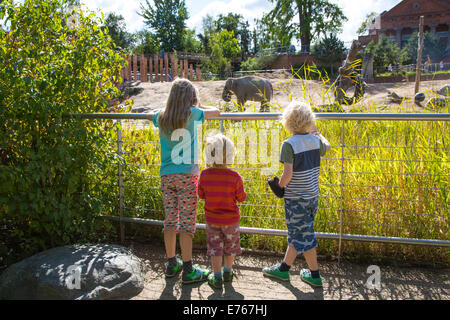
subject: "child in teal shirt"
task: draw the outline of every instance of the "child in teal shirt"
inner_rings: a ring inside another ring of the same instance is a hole
[[[198,91],[188,79],[177,79],[173,82],[165,110],[156,111],[149,114],[149,118],[160,131],[161,153],[161,188],[165,212],[164,229],[164,240],[168,261],[165,272],[166,277],[174,277],[183,269],[182,280],[184,284],[197,282],[206,280],[209,272],[201,269],[196,265],[192,265],[192,240],[195,232],[198,197],[197,190],[199,170],[198,163],[198,143],[197,128],[208,118],[219,116],[220,112],[215,108],[200,107]],[[179,241],[181,250],[182,260],[176,258],[176,235],[180,234]]]

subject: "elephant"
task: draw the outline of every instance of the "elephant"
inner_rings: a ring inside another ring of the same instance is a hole
[[[247,101],[252,101],[261,102],[260,112],[265,112],[269,111],[269,103],[273,96],[273,87],[269,80],[255,76],[246,76],[248,77],[232,78],[227,79],[222,95],[223,100],[228,103],[231,99],[231,96],[235,93],[239,107],[243,111],[244,106]]]

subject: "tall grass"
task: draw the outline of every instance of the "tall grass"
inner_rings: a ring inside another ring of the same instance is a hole
[[[342,212],[342,233],[347,234],[449,240],[449,210],[448,206],[449,190],[449,130],[447,122],[409,121],[317,121],[317,127],[334,147],[321,161],[319,209],[316,218],[315,228],[317,232],[340,233],[340,217]],[[285,229],[283,200],[275,197],[271,192],[266,182],[269,177],[282,174],[278,158],[280,145],[289,135],[278,121],[230,121],[223,121],[224,133],[242,147],[245,142],[244,160],[233,165],[233,169],[240,173],[243,178],[248,198],[241,206],[241,226],[276,229]],[[125,212],[127,216],[162,220],[164,216],[160,190],[159,161],[159,139],[157,130],[149,124],[143,127],[141,122],[136,128],[132,124],[124,127],[124,186]],[[341,249],[344,256],[350,257],[393,258],[412,262],[448,264],[450,260],[449,250],[444,248],[344,241]],[[259,249],[284,250],[286,246],[286,238],[255,235],[241,235],[241,242],[244,247]],[[319,240],[319,253],[335,256],[338,252],[338,242],[333,240]],[[209,131],[221,129],[219,121],[208,121],[202,129],[203,146]],[[302,78],[304,99],[314,104],[308,88],[310,82],[305,79],[310,71],[306,70]],[[323,98],[318,104],[328,101],[333,94],[327,91],[327,78],[322,76],[324,85]],[[257,134],[244,141],[240,130],[251,130]],[[199,201],[198,222],[204,223],[203,202]],[[379,105],[365,106],[365,112],[378,112]],[[204,232],[198,232],[194,241],[204,244]],[[269,175],[265,175],[261,168],[277,168]],[[283,87],[289,91],[291,79],[284,79]],[[205,163],[200,159],[201,170]],[[345,130],[344,141],[341,131]],[[260,147],[252,149],[256,144]]]

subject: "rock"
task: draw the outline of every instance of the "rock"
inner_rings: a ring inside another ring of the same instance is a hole
[[[134,107],[131,109],[131,113],[147,113],[153,109],[151,107],[147,107],[143,106],[141,107]]]
[[[54,248],[35,255],[10,266],[0,276],[0,299],[55,300],[71,300],[76,299],[89,300],[112,299],[127,299],[137,295],[141,292],[144,286],[145,264],[125,247],[113,245],[74,245]]]
[[[389,97],[391,102],[401,104],[405,99],[405,98],[398,95],[397,93],[388,91],[388,97]]]
[[[450,96],[450,84],[448,84],[442,88],[438,91],[436,92],[439,94],[445,96]]]
[[[428,109],[435,110],[441,108],[443,108],[450,104],[450,98],[447,98],[435,97],[433,98],[432,98],[427,102],[426,107]]]
[[[415,97],[415,102],[422,102],[424,101],[426,97],[424,93],[420,93],[420,92],[416,94]]]

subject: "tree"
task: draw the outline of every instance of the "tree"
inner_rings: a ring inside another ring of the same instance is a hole
[[[137,54],[155,54],[160,52],[160,47],[159,42],[155,34],[154,34],[148,30],[144,29],[145,30],[138,31],[133,35],[134,43],[133,52]]]
[[[292,39],[295,35],[296,31],[290,24],[291,14],[281,14],[274,17],[269,13],[265,15],[260,19],[256,19],[256,25],[253,37],[254,45],[256,47],[258,47],[258,51],[269,48],[285,47],[290,45]]]
[[[441,42],[439,38],[435,35],[429,32],[425,32],[424,35],[423,53],[422,54],[423,60],[426,60],[429,55],[431,59],[439,61],[443,59],[447,54],[446,45]],[[410,38],[402,50],[403,53],[406,57],[405,62],[410,64],[414,64],[417,62],[418,38],[418,33],[414,33]]]
[[[108,30],[108,34],[110,35],[114,42],[117,47],[124,49],[130,48],[133,42],[133,38],[131,34],[126,31],[126,26],[124,17],[122,15],[118,15],[112,12],[107,15],[104,25],[102,28],[103,31]]]
[[[108,178],[115,166],[116,161],[110,140],[114,133],[112,125],[97,121],[88,121],[63,115],[82,113],[95,113],[109,111],[109,101],[121,94],[116,86],[125,62],[109,36],[99,31],[103,19],[94,14],[80,10],[65,12],[66,1],[55,0],[25,1],[5,0],[0,7],[0,20],[7,16],[9,25],[8,36],[0,32],[0,227],[0,252],[6,253],[7,258],[18,259],[52,247],[82,241],[96,241],[97,216],[114,211],[115,201],[110,195],[111,188],[105,186],[114,181]],[[76,12],[76,23],[72,23],[72,17]]]
[[[312,47],[312,52],[316,59],[322,63],[333,64],[341,61],[344,59],[345,51],[345,46],[343,41],[337,38],[336,34],[331,34],[327,36],[327,35]]]
[[[238,56],[241,50],[238,44],[237,40],[234,36],[234,32],[230,32],[224,29],[222,32],[211,35],[211,53],[209,61],[207,62],[208,66],[213,73],[217,74],[222,77],[230,73],[232,69],[231,64],[231,58]]]
[[[369,29],[369,28],[372,24],[373,20],[377,17],[378,14],[376,12],[372,12],[368,14],[367,14],[366,18],[358,29],[357,32],[358,35],[362,35],[366,33]]]
[[[245,21],[243,15],[230,13],[225,16],[221,14],[219,16],[214,22],[216,28],[216,32],[220,32],[224,30],[233,31],[235,35],[239,42],[239,46],[241,47],[241,54],[243,57],[249,53],[250,48],[250,37],[251,37],[249,29],[249,25],[248,21]]]
[[[203,33],[201,33],[197,35],[202,44],[203,50],[204,53],[209,54],[211,53],[211,38],[212,36],[215,32],[216,27],[215,26],[214,19],[211,15],[207,14],[202,20],[202,25]]]
[[[238,56],[241,50],[237,40],[234,35],[234,33],[235,32],[231,31],[224,30],[219,33],[215,39],[217,44],[218,44],[222,47],[224,56],[226,58],[233,58]]]
[[[183,50],[187,52],[199,53],[202,52],[202,42],[198,39],[197,38],[195,34],[195,30],[186,29],[185,36],[183,40]]]
[[[396,42],[383,35],[381,35],[379,40],[377,44],[372,41],[365,50],[368,53],[372,53],[374,56],[374,69],[380,71],[384,71],[389,64],[396,65],[402,64],[405,60],[405,54],[401,51]]]
[[[317,37],[328,32],[336,33],[342,28],[343,22],[347,19],[340,7],[327,0],[269,0],[275,3],[275,8],[270,11],[266,21],[272,27],[275,22],[283,22],[285,26],[278,24],[278,28],[282,26],[291,30],[296,30],[296,37],[301,39],[302,51],[310,52],[310,45],[312,40]],[[296,16],[299,23],[292,22]]]
[[[146,25],[152,28],[160,44],[161,49],[163,49],[168,52],[183,50],[183,41],[185,34],[185,21],[189,18],[185,2],[184,0],[168,0],[154,1],[154,7],[150,4],[149,0],[146,0],[146,4],[145,6],[141,4],[141,10],[138,14],[142,16],[145,20]]]

